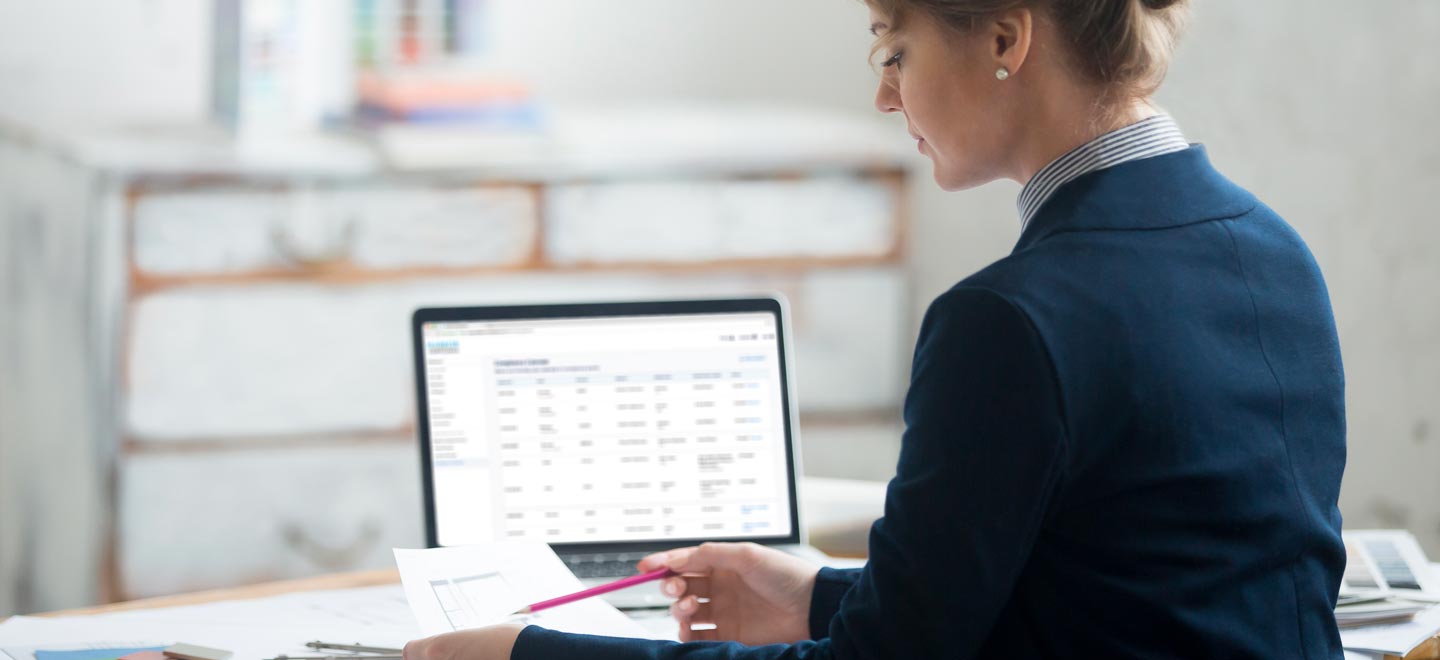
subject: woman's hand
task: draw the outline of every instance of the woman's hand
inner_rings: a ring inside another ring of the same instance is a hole
[[[679,599],[671,606],[671,613],[679,623],[680,640],[732,640],[747,644],[792,643],[809,638],[809,610],[818,567],[797,557],[752,543],[706,543],[699,546],[666,551],[645,557],[639,564],[639,571],[646,572],[667,567],[683,575],[666,579],[661,586],[662,592]],[[692,624],[713,624],[713,629],[691,630]]]
[[[447,633],[409,642],[403,649],[403,660],[509,660],[517,638],[524,626],[517,624],[501,624],[474,629]]]

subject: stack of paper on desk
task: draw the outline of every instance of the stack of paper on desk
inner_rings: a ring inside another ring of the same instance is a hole
[[[1341,629],[1342,646],[1348,651],[1389,654],[1403,656],[1440,632],[1440,606],[1433,606],[1415,616],[1413,620],[1409,622]]]
[[[1395,598],[1381,598],[1373,600],[1362,601],[1352,604],[1338,605],[1335,609],[1336,623],[1341,629],[1374,625],[1409,622],[1416,614],[1432,607],[1431,603],[1421,603]]]
[[[378,646],[398,646],[421,636],[398,585],[357,589],[309,592],[264,598],[86,616],[51,618],[15,617],[0,625],[0,660],[31,660],[36,649],[49,650],[167,646],[179,641],[233,651],[236,658],[272,658],[279,654],[314,655],[304,644],[316,640],[354,642],[359,641]]]
[[[50,618],[16,616],[0,624],[0,660],[36,660],[36,651],[157,647],[183,642],[232,651],[237,659],[273,658],[279,655],[310,656],[316,654],[304,644],[319,641],[399,648],[411,640],[438,633],[506,621],[530,622],[563,631],[625,636],[656,636],[597,598],[547,610],[523,619],[505,616],[526,604],[581,589],[581,585],[545,544],[497,544],[493,545],[425,551],[396,551],[406,585],[308,592],[263,598],[85,616]]]

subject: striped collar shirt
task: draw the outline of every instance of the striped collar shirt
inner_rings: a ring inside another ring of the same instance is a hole
[[[1190,147],[1178,126],[1168,114],[1160,114],[1103,135],[1070,151],[1037,172],[1023,187],[1018,200],[1023,229],[1059,187],[1083,175],[1132,161],[1182,151]]]

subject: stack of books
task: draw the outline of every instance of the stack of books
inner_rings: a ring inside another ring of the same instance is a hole
[[[500,164],[531,161],[546,148],[542,108],[523,82],[467,69],[404,68],[386,72],[366,72],[358,79],[358,122],[373,136],[386,159],[397,167],[438,167],[471,164]]]
[[[424,124],[457,125],[513,130],[537,129],[541,120],[540,110],[527,85],[519,81],[465,69],[428,69],[398,69],[392,72],[365,72],[358,78],[358,116],[367,123],[384,124],[398,122]]]

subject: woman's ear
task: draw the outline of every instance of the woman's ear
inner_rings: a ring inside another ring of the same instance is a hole
[[[1002,12],[990,21],[987,30],[986,38],[990,44],[989,51],[994,58],[997,69],[1003,69],[1007,72],[1005,77],[1018,73],[1024,66],[1031,46],[1034,26],[1034,13],[1029,9],[1021,8]]]

